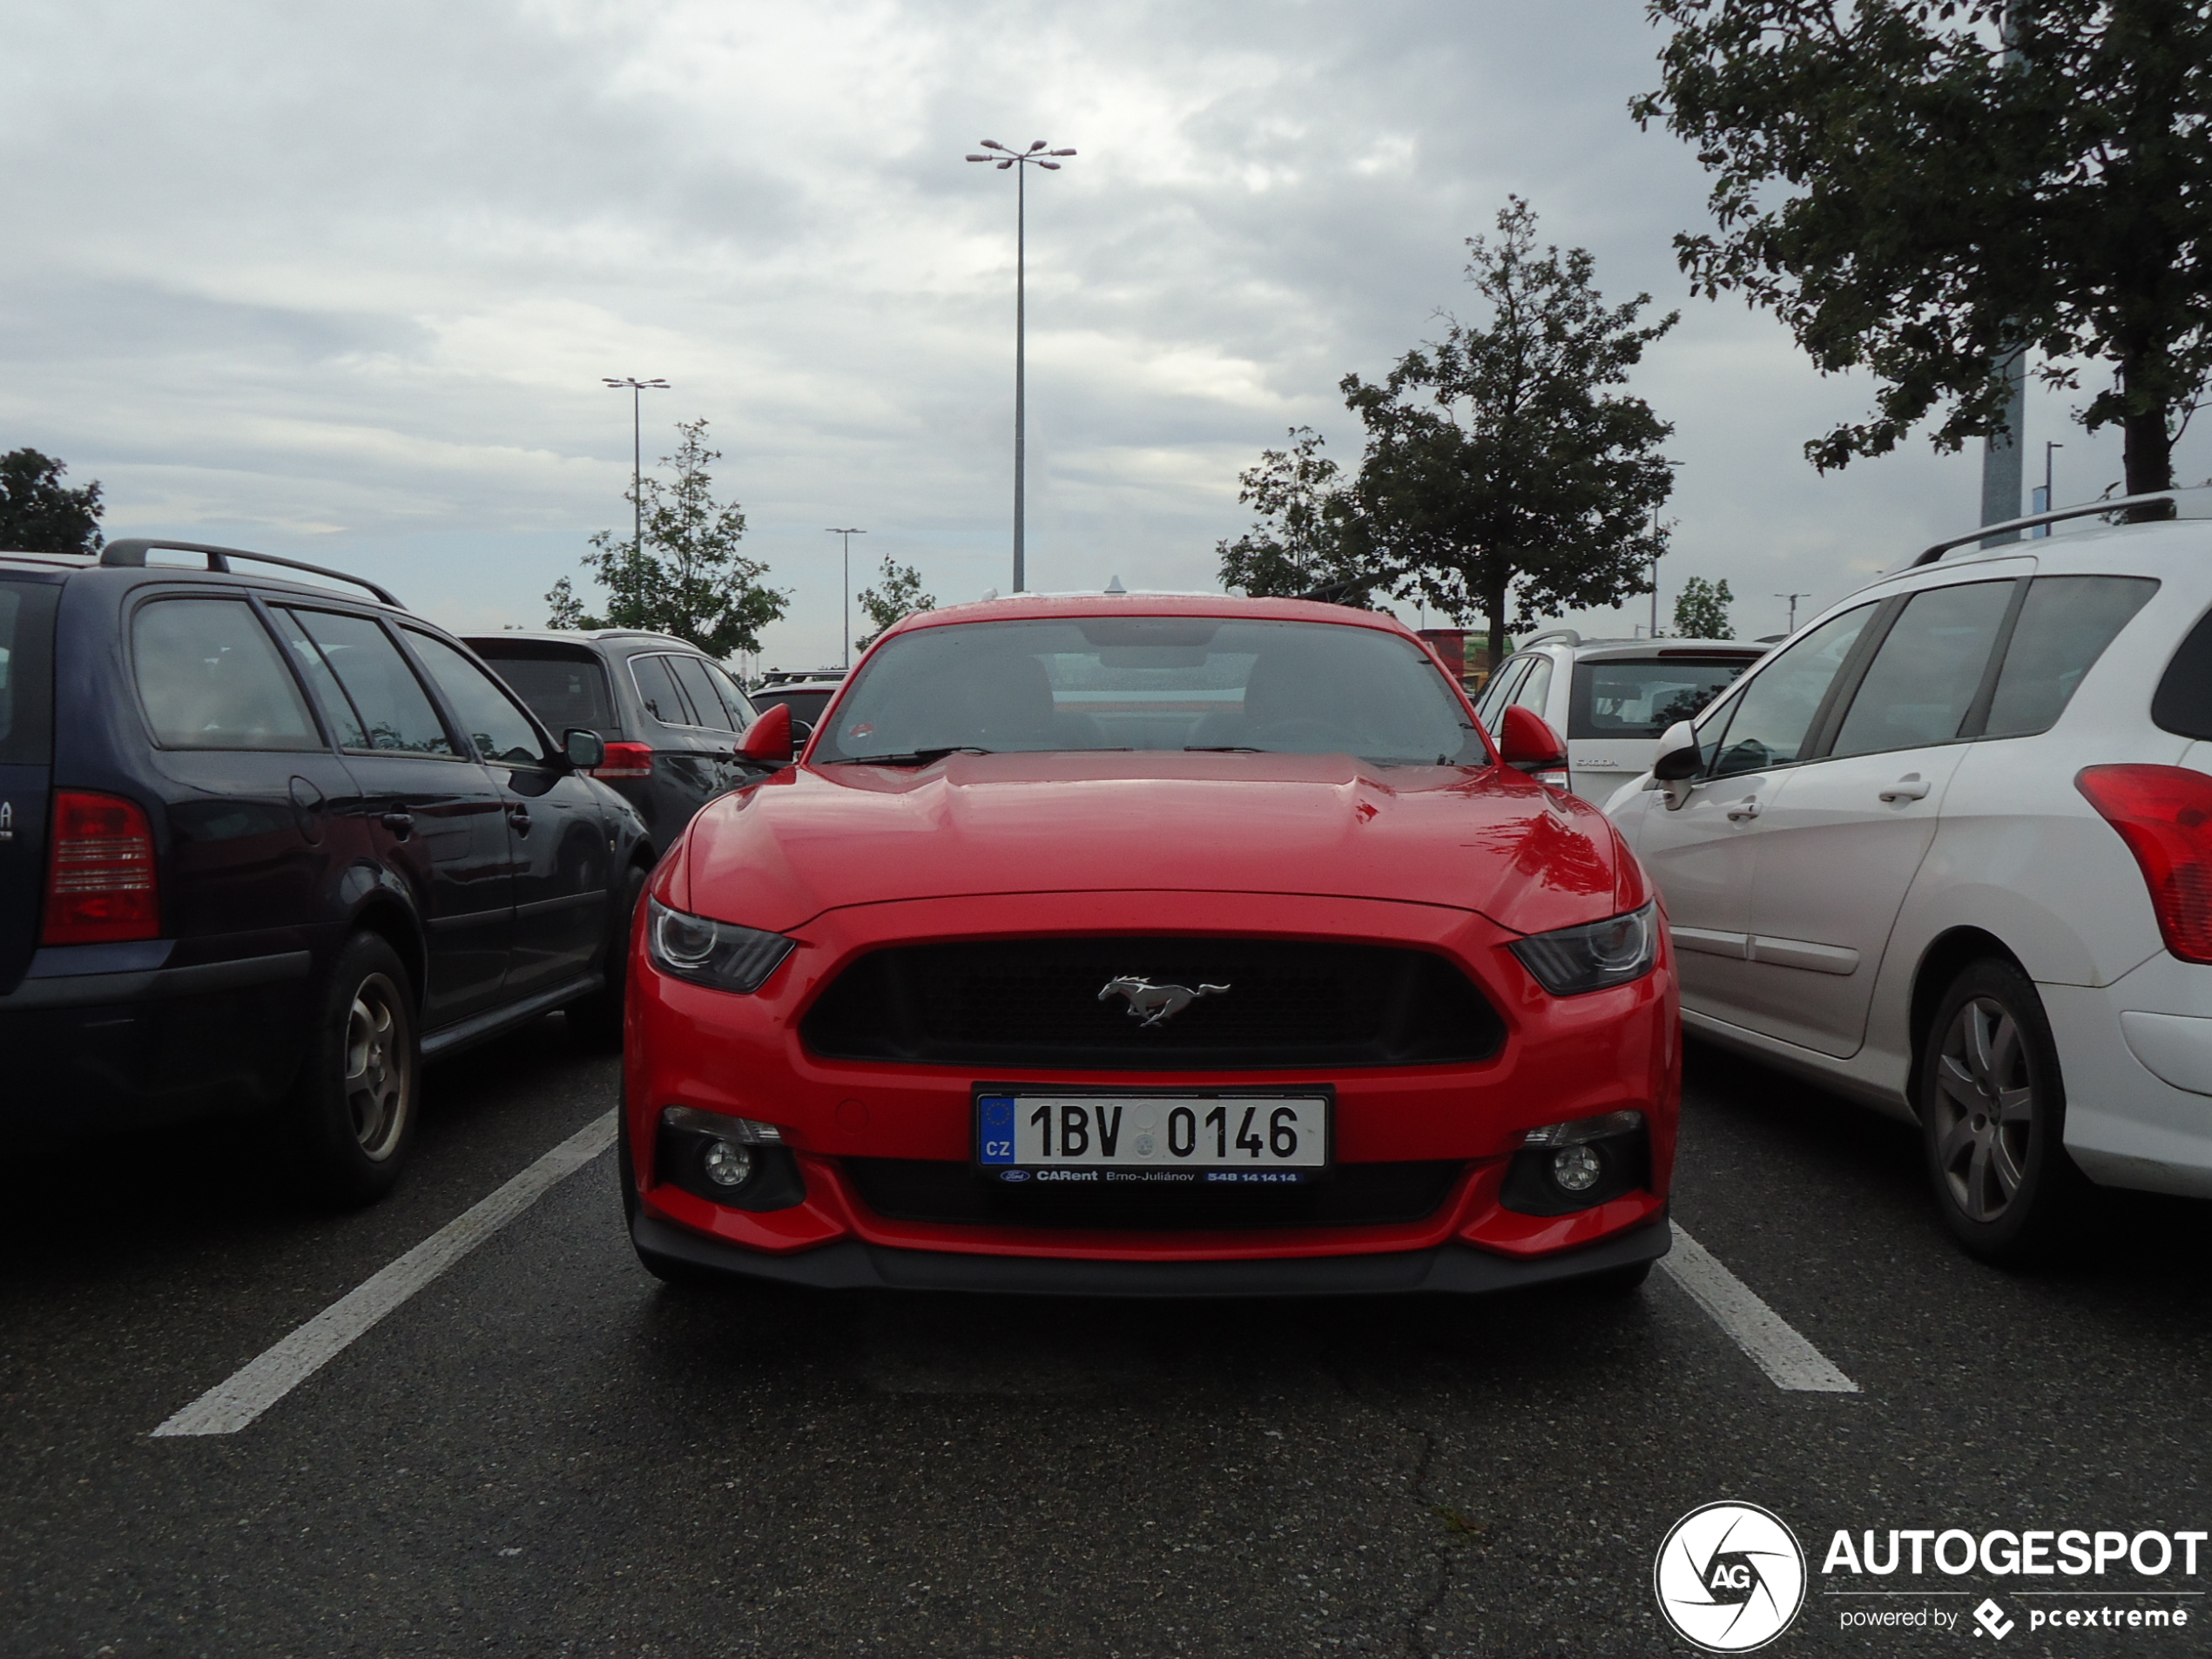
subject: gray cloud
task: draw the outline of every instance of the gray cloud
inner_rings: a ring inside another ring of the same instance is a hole
[[[705,415],[753,525],[751,547],[799,597],[769,655],[792,662],[836,655],[835,522],[871,527],[859,551],[913,562],[945,597],[1003,584],[1010,478],[1012,181],[958,158],[982,136],[1080,148],[1067,172],[1031,181],[1032,573],[1042,585],[1211,585],[1213,541],[1240,528],[1235,474],[1294,421],[1315,423],[1348,455],[1356,434],[1333,389],[1345,370],[1377,373],[1463,302],[1462,247],[1511,191],[1533,199],[1551,237],[1593,248],[1605,288],[1685,311],[1637,385],[1678,428],[1676,570],[1731,578],[1747,632],[1779,625],[1778,590],[1828,598],[1973,512],[1975,462],[1912,453],[1821,480],[1800,459],[1801,441],[1863,405],[1864,388],[1813,376],[1769,320],[1684,299],[1669,238],[1701,222],[1704,180],[1683,147],[1627,120],[1626,100],[1654,82],[1656,41],[1629,0],[1384,0],[1379,3],[766,3],[762,0],[395,3],[354,8],[96,0],[17,6],[0,79],[0,149],[14,233],[0,245],[0,445],[34,442],[108,485],[113,529],[236,537],[362,569],[454,624],[532,623],[591,530],[625,520],[629,410],[600,374],[666,374],[678,388],[649,400],[648,456],[666,449],[674,420]],[[2116,470],[2116,444],[2062,431],[2063,405],[2039,397],[2030,440],[2064,435],[2061,496],[2094,494]]]

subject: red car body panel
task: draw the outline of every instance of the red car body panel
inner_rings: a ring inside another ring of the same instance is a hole
[[[1570,997],[1548,993],[1507,947],[1524,935],[1606,920],[1652,901],[1645,875],[1602,813],[1505,766],[1376,766],[1342,755],[1062,752],[953,756],[924,768],[800,763],[705,807],[654,875],[652,898],[671,908],[794,938],[797,946],[754,994],[735,995],[659,974],[638,926],[630,966],[624,1132],[637,1214],[732,1251],[729,1264],[793,1258],[842,1244],[954,1257],[1103,1262],[1272,1262],[1466,1248],[1508,1262],[1550,1258],[1650,1226],[1663,1217],[1671,1170],[1680,1063],[1676,978],[1662,926],[1656,968],[1628,984]],[[1503,1022],[1504,1040],[1487,1059],[1451,1064],[1185,1072],[1021,1069],[1018,1078],[981,1076],[975,1067],[829,1059],[808,1051],[799,1022],[844,969],[871,949],[941,941],[1163,934],[1386,944],[1440,955],[1466,974]],[[1334,1092],[1333,1162],[1340,1165],[1449,1161],[1464,1165],[1440,1205],[1412,1222],[1155,1230],[896,1221],[868,1208],[846,1159],[972,1161],[976,1088],[1014,1083],[1156,1090],[1325,1087]],[[1508,1164],[1529,1129],[1622,1110],[1644,1113],[1649,1138],[1649,1184],[1571,1214],[1527,1215],[1501,1204]],[[653,1163],[659,1114],[672,1104],[778,1125],[804,1181],[803,1201],[764,1212],[728,1206],[657,1179]],[[1294,601],[1021,599],[933,613],[890,631],[964,621],[1091,614],[1257,617],[1408,631],[1386,617]]]

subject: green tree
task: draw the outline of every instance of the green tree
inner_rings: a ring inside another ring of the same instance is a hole
[[[706,420],[678,423],[681,440],[675,453],[660,462],[674,475],[668,482],[651,475],[642,479],[642,538],[636,543],[612,531],[596,532],[582,561],[609,594],[604,616],[590,614],[565,576],[546,596],[556,628],[640,628],[682,637],[718,658],[759,648],[759,631],[784,615],[789,596],[761,583],[767,565],[745,557],[737,549],[746,525],[740,504],[715,500],[708,466],[722,457],[705,444]]]
[[[1237,540],[1217,543],[1223,585],[1254,596],[1294,597],[1320,589],[1333,589],[1345,598],[1362,603],[1384,581],[1375,577],[1376,560],[1359,517],[1357,496],[1335,461],[1319,454],[1325,441],[1309,427],[1289,428],[1290,448],[1264,450],[1259,463],[1239,475],[1239,504],[1257,509],[1260,521]]]
[[[2195,0],[1649,0],[1649,17],[1675,31],[1662,55],[1662,87],[1630,105],[1640,124],[1656,120],[1692,144],[1714,179],[1709,200],[1717,233],[1677,236],[1678,262],[1707,297],[1733,291],[1777,314],[1823,373],[1868,369],[1878,381],[1871,416],[1810,441],[1807,457],[1824,470],[1887,451],[1925,417],[1942,450],[2002,427],[2008,386],[2001,364],[2015,347],[2035,353],[2041,379],[2071,389],[2092,361],[2111,368],[2078,416],[2092,430],[2117,423],[2125,434],[2127,490],[2134,494],[2172,487],[2172,442],[2203,395],[2212,358],[2212,10]],[[2007,10],[2013,56],[1999,50]]]
[[[105,543],[98,525],[103,510],[101,485],[96,481],[74,489],[60,482],[65,463],[25,446],[0,456],[0,549],[37,552],[97,553]]]
[[[881,589],[864,589],[855,597],[863,610],[875,625],[874,630],[855,642],[856,648],[865,651],[884,631],[907,615],[935,608],[938,602],[934,595],[921,591],[920,572],[913,566],[900,566],[887,556],[881,562]]]
[[[1401,593],[1413,592],[1459,623],[1487,618],[1492,662],[1502,660],[1509,626],[1565,610],[1608,606],[1649,588],[1649,565],[1664,547],[1652,518],[1671,489],[1671,467],[1657,449],[1672,430],[1642,399],[1612,391],[1678,316],[1638,326],[1649,294],[1608,307],[1592,283],[1594,259],[1586,250],[1537,249],[1535,214],[1525,201],[1513,197],[1497,216],[1497,239],[1470,238],[1467,277],[1491,310],[1486,327],[1449,319],[1444,340],[1410,353],[1377,385],[1348,374],[1341,388],[1366,428],[1367,448],[1355,486],[1357,520]]]
[[[1674,605],[1673,617],[1676,633],[1682,637],[1720,640],[1735,638],[1728,610],[1733,597],[1725,578],[1715,583],[1696,576],[1686,579]]]

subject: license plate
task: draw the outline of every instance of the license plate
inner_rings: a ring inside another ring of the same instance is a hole
[[[1004,1179],[1075,1180],[1099,1184],[1124,1181],[1217,1184],[1300,1184],[1326,1169],[1329,1160],[1329,1097],[1325,1095],[1099,1096],[981,1092],[976,1097],[977,1155],[980,1166]]]

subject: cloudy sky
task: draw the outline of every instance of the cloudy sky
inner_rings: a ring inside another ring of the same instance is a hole
[[[1658,40],[1635,0],[1083,0],[1083,4],[936,0],[388,0],[347,7],[246,0],[15,0],[0,76],[0,170],[10,233],[0,240],[0,449],[33,444],[106,489],[108,531],[237,542],[361,570],[455,628],[543,624],[544,592],[598,529],[627,526],[631,409],[602,375],[666,376],[644,408],[647,462],[670,448],[677,419],[709,419],[721,487],[746,507],[749,550],[794,597],[765,655],[785,664],[836,661],[840,633],[836,524],[856,524],[854,586],[889,554],[948,600],[1008,585],[1014,212],[1012,179],[961,159],[982,137],[1076,146],[1079,158],[1030,182],[1030,584],[1213,587],[1216,541],[1243,528],[1236,474],[1292,424],[1312,423],[1348,456],[1357,428],[1333,391],[1346,370],[1373,375],[1470,301],[1462,247],[1513,192],[1532,199],[1548,239],[1590,247],[1608,297],[1646,291],[1684,315],[1635,385],[1676,428],[1676,542],[1662,593],[1692,573],[1730,581],[1740,633],[1778,630],[1790,590],[1824,604],[1919,544],[1973,522],[1979,460],[1913,450],[1823,479],[1802,461],[1802,441],[1865,407],[1865,386],[1816,377],[1764,316],[1688,298],[1669,237],[1703,224],[1703,178],[1683,145],[1628,120],[1628,99],[1655,84]],[[2092,496],[2119,475],[2116,439],[2070,428],[2064,398],[2031,408],[2032,470],[2056,436],[2060,499]],[[2186,479],[2212,469],[2212,439],[2193,433],[2177,460]],[[1581,620],[1623,631],[1644,608]]]

